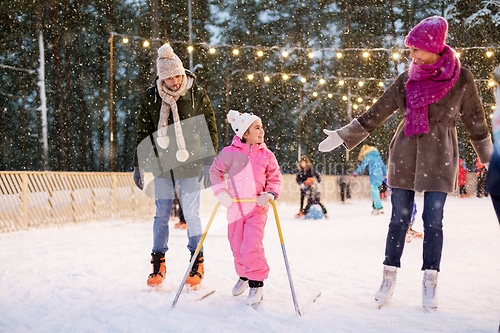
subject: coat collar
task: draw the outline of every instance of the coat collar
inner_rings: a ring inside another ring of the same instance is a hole
[[[246,152],[250,152],[250,146],[252,145],[245,143],[243,143],[239,137],[235,135],[233,138],[232,142],[232,146],[239,148]],[[262,149],[266,148],[266,144],[264,142],[260,144],[253,144],[253,149]]]

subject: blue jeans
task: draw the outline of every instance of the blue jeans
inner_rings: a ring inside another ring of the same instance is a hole
[[[191,252],[195,252],[203,232],[201,222],[199,215],[200,201],[200,184],[197,177],[176,180],[154,177],[156,214],[154,218],[153,233],[153,253],[165,253],[168,251],[169,229],[168,223],[172,209],[172,205],[174,197],[174,189],[178,186],[181,190],[181,199],[183,212],[187,226],[188,243],[187,247]]]
[[[446,200],[447,194],[442,192],[424,192],[424,205],[422,217],[424,226],[423,255],[423,263],[422,270],[429,269],[439,271],[443,244],[443,234],[442,225],[444,206]],[[407,190],[398,188],[393,188],[391,197],[392,207],[392,214],[387,237],[386,244],[384,265],[400,267],[400,259],[402,255],[405,243],[405,238],[411,219],[415,192],[411,190]]]

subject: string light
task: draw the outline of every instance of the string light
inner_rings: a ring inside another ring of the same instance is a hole
[[[358,97],[357,101],[360,103],[364,100],[362,99],[364,98]]]
[[[322,77],[319,81],[320,84],[322,85],[326,83],[326,82]]]
[[[150,45],[149,41],[147,40],[146,39],[143,43],[144,48],[145,47],[149,47]]]
[[[283,51],[282,55],[285,59],[286,58],[289,56],[289,53],[286,51]]]
[[[237,56],[239,53],[239,49],[233,49],[232,54],[233,52],[233,55]]]
[[[374,105],[376,103],[378,99],[376,98],[374,98],[372,102],[373,102]]]
[[[493,52],[491,51],[487,51],[486,54],[487,57],[489,58],[493,56]]]
[[[357,110],[358,109],[358,105],[356,104],[354,104],[353,107],[354,110]]]
[[[491,87],[495,86],[495,82],[493,80],[489,80],[491,81],[488,81],[488,86]]]
[[[328,95],[328,98],[333,98],[333,94],[332,93],[328,93],[327,97]]]
[[[301,81],[302,83],[306,83],[307,81],[307,79],[303,77],[302,76]]]
[[[289,77],[287,74],[283,74],[282,77],[282,79],[286,81],[287,79],[288,81]]]
[[[396,61],[397,60],[400,58],[400,54],[396,52],[394,54],[393,52],[393,57]]]
[[[363,56],[364,58],[368,58],[369,57],[369,53],[365,51],[364,53],[363,51]]]
[[[315,92],[313,92],[313,96],[316,97],[318,96],[318,94],[315,90]]]
[[[253,74],[249,74],[248,77],[249,80],[253,80],[254,79],[254,75]]]
[[[313,57],[314,59],[314,54],[312,51],[308,53],[308,57],[312,59]]]
[[[269,76],[265,76],[264,79],[265,82],[269,82],[270,81],[270,77]]]
[[[342,99],[345,101],[347,101],[348,97],[344,95],[343,97],[342,95]]]
[[[188,48],[187,48],[189,53],[191,53],[194,49],[194,47],[192,46],[188,46]]]
[[[341,80],[337,83],[341,86],[345,85],[344,84],[344,80]]]
[[[210,47],[209,49],[209,53],[211,54],[215,54],[216,53],[216,49],[214,47]]]
[[[384,85],[384,82],[381,81],[377,84],[381,87],[385,86]]]
[[[342,58],[343,54],[339,52],[338,53],[337,51],[336,56],[338,59]]]
[[[258,58],[259,57],[262,57],[264,54],[265,53],[261,50],[260,49],[257,53]]]
[[[126,44],[130,41],[129,40],[127,37],[124,37],[122,40],[123,43]]]
[[[363,81],[359,81],[358,84],[361,88],[364,84],[364,82]]]

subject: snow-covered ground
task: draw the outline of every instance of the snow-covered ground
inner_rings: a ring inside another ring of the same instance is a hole
[[[421,306],[421,256],[422,240],[414,240],[406,246],[394,296],[387,306],[379,310],[374,302],[374,295],[381,281],[385,239],[390,212],[390,201],[384,201],[386,214],[377,216],[370,215],[371,204],[370,200],[354,200],[344,205],[337,203],[327,204],[330,218],[326,220],[298,220],[293,217],[297,210],[295,206],[278,205],[280,221],[299,305],[303,307],[314,293],[321,291],[321,297],[300,316],[295,313],[274,217],[271,213],[266,228],[265,249],[271,269],[270,277],[265,283],[264,301],[257,311],[244,304],[247,296],[233,297],[230,290],[237,280],[226,235],[225,208],[220,208],[205,241],[205,278],[202,290],[183,293],[173,310],[171,304],[189,263],[185,231],[172,228],[167,259],[167,279],[158,291],[150,291],[146,285],[152,241],[152,223],[150,219],[140,221],[114,220],[55,228],[0,234],[0,332],[300,332],[385,332],[389,331],[464,332],[497,332],[500,319],[500,229],[489,198],[460,199],[449,195],[445,210],[445,239],[442,264],[438,287],[440,303],[437,313],[425,313]],[[414,228],[422,231],[421,210],[423,197],[417,197],[419,215]],[[217,291],[203,301],[195,300],[213,288]],[[202,215],[206,224],[210,213]]]

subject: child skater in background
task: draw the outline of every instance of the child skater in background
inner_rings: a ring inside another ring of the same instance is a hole
[[[303,212],[303,215],[307,218],[309,210],[310,209],[312,205],[319,205],[321,208],[323,212],[323,216],[328,220],[327,211],[325,207],[320,201],[320,193],[318,188],[318,184],[315,178],[311,177],[305,181],[305,192],[308,202]]]
[[[261,119],[251,113],[241,113],[231,110],[228,114],[227,118],[235,134],[230,146],[225,147],[213,163],[210,169],[210,176],[212,183],[212,189],[220,204],[227,208],[228,230],[228,236],[234,259],[235,269],[239,279],[232,290],[234,296],[241,295],[249,286],[250,288],[246,304],[254,306],[262,301],[264,280],[268,277],[269,269],[263,247],[264,228],[266,224],[270,199],[276,200],[280,196],[281,175],[280,168],[274,155],[266,146],[264,142],[264,132]],[[251,202],[237,202],[232,199],[255,199]]]

